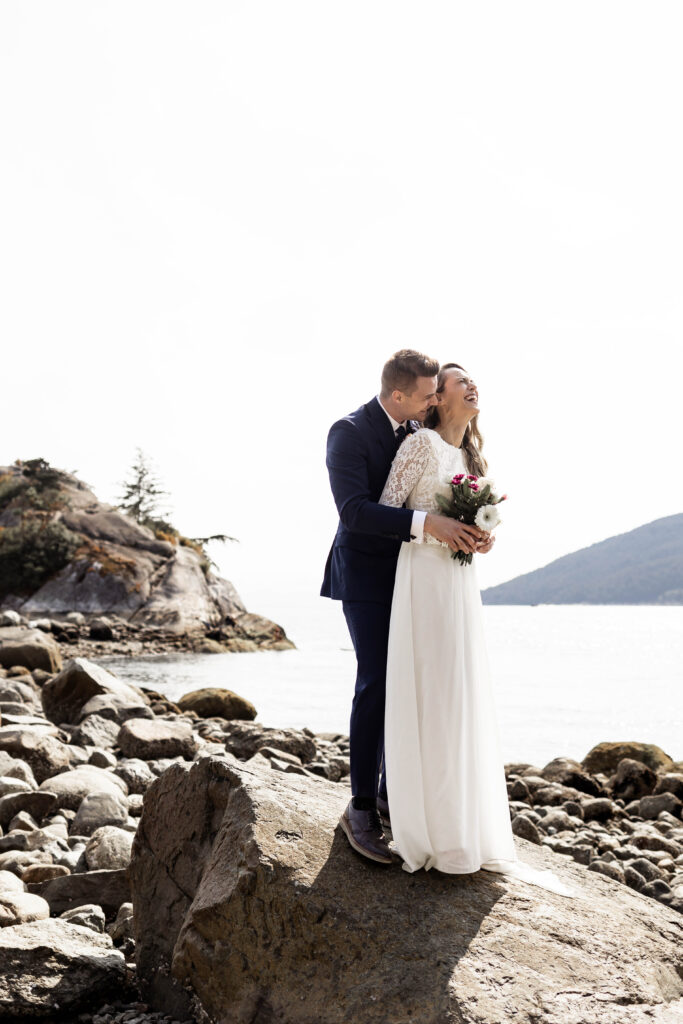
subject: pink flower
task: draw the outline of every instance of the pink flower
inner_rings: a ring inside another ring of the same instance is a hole
[[[468,474],[467,478],[470,480],[476,481],[478,478],[476,475]]]
[[[471,490],[476,491],[480,490],[479,489],[478,485],[476,483],[472,483],[469,485]]]
[[[465,475],[463,474],[456,474],[452,479],[452,483],[458,484],[463,480]]]

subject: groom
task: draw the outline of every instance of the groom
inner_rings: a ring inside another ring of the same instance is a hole
[[[380,864],[393,862],[381,821],[390,824],[385,771],[381,771],[383,759],[386,662],[392,597],[398,554],[402,542],[422,543],[425,532],[455,549],[474,551],[479,531],[448,517],[377,504],[395,455],[406,434],[412,433],[437,401],[438,362],[414,350],[404,349],[394,354],[383,367],[380,395],[333,424],[328,434],[326,463],[340,522],[327,561],[321,595],[341,601],[357,659],[357,674],[350,723],[350,762],[352,799],[339,821],[353,849]]]

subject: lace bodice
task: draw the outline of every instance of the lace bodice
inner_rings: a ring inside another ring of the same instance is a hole
[[[423,428],[405,438],[394,459],[380,499],[380,504],[401,507],[405,502],[406,508],[422,510],[431,513],[439,513],[439,508],[435,496],[438,491],[446,497],[450,495],[449,483],[456,473],[467,472],[463,451],[446,442],[435,430]],[[447,546],[425,532],[424,543]]]

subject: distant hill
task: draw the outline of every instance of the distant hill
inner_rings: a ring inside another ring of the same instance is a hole
[[[618,535],[557,559],[546,566],[482,591],[483,604],[683,604],[683,513],[659,519],[626,533]]]

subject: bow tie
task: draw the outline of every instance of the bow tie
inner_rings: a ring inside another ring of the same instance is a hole
[[[405,438],[407,434],[406,428],[402,424],[395,430],[395,436],[397,441],[397,445],[400,445]]]

